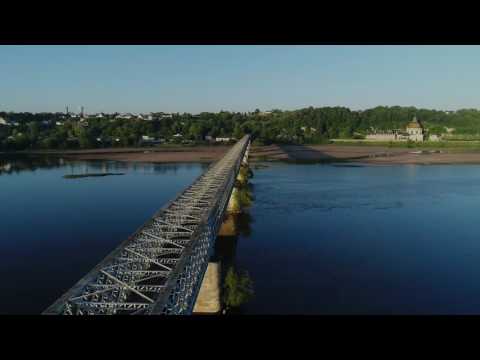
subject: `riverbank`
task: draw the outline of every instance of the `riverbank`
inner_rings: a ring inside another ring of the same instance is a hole
[[[252,148],[251,161],[277,161],[300,162],[330,162],[345,161],[382,165],[399,164],[480,164],[480,151],[461,149],[448,149],[440,148],[436,149],[406,148],[390,148],[386,146],[360,146],[346,145],[346,146],[330,144],[331,145],[275,145],[256,147]]]
[[[57,150],[18,152],[14,154],[35,155],[48,155],[61,156],[67,159],[76,160],[106,160],[130,162],[172,163],[193,162],[211,162],[220,159],[226,152],[230,146],[218,145],[220,146],[206,146],[184,147],[179,146],[173,147],[132,148],[112,148],[79,150],[67,150],[63,151]],[[6,156],[15,153],[5,153]]]
[[[253,146],[250,156],[251,162],[264,161],[281,161],[305,163],[312,162],[357,162],[381,165],[400,164],[480,164],[480,150],[455,148],[408,148],[381,146],[347,145],[330,144],[326,145],[283,145]],[[107,160],[129,162],[171,163],[206,162],[212,162],[221,158],[230,147],[225,145],[216,146],[185,146],[141,148],[116,148],[60,151],[52,150],[11,153],[6,154],[50,155],[61,156],[67,159],[76,160]]]

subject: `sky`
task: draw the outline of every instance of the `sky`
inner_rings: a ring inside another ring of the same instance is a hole
[[[362,45],[342,46],[331,45],[305,46],[242,45],[236,46],[116,46],[97,45],[93,46],[0,46],[0,111],[63,112],[68,105],[70,111],[78,112],[83,104],[87,113],[106,112],[139,112],[146,113],[154,111],[196,113],[206,111],[215,112],[220,110],[241,112],[273,109],[292,110],[310,106],[344,106],[357,110],[380,106],[412,106],[431,109],[452,110],[463,108],[480,108],[480,46],[366,46]]]

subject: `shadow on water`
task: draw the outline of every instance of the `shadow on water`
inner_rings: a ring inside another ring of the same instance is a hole
[[[238,241],[242,238],[250,238],[252,231],[252,223],[255,221],[248,211],[248,206],[244,206],[240,213],[228,214],[225,217],[216,240],[214,255],[211,261],[220,263],[220,273],[222,288],[222,306],[228,313],[233,314],[242,313],[242,305],[250,300],[253,295],[253,284],[247,271],[239,268],[236,262],[236,253]],[[253,184],[247,184],[243,190],[249,192],[249,198],[253,201]]]
[[[219,233],[215,246],[215,250],[214,261],[222,261],[222,267],[227,268],[235,264],[236,247],[240,237],[249,237],[251,234],[251,225],[253,222],[253,217],[247,212],[239,214],[231,214],[227,215],[223,222],[221,230]]]
[[[366,167],[365,165],[355,164],[334,164],[331,166],[338,167],[355,168],[361,168]]]

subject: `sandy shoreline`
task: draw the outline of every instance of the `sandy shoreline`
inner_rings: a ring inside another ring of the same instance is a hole
[[[434,164],[480,164],[480,152],[469,150],[462,151],[445,149],[428,149],[419,154],[420,149],[392,148],[377,146],[327,145],[272,145],[268,146],[253,146],[250,153],[251,162],[265,161],[314,162],[346,162],[364,163],[376,165],[413,164],[425,165]],[[199,146],[197,147],[148,148],[119,148],[82,150],[21,152],[17,154],[44,155],[54,155],[75,160],[107,160],[131,162],[169,163],[206,162],[212,162],[221,158],[230,147],[226,146]]]
[[[318,162],[322,161],[327,162],[342,162],[346,161],[350,162],[377,165],[412,164],[426,165],[435,164],[480,164],[480,152],[468,151],[470,152],[453,152],[446,149],[431,149],[425,150],[421,153],[414,153],[422,150],[415,149],[379,147],[326,145],[273,145],[262,147],[254,148],[251,155],[251,159],[254,160],[305,162]]]
[[[18,154],[33,155],[51,155],[63,157],[67,159],[78,160],[108,160],[130,162],[172,163],[187,162],[211,162],[220,159],[226,152],[230,146],[200,146],[198,147],[153,148],[118,148],[100,149],[82,150],[19,152]]]

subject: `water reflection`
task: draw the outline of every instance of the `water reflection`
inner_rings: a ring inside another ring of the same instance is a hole
[[[214,256],[212,262],[220,262],[221,273],[222,295],[222,305],[225,312],[238,314],[243,313],[243,305],[249,301],[253,296],[253,283],[246,269],[241,269],[236,262],[236,255],[237,245],[240,240],[240,238],[244,240],[250,237],[254,220],[249,211],[247,206],[243,206],[241,213],[231,213],[227,214],[221,227],[216,242]],[[243,191],[248,193],[248,198],[253,201],[253,185],[247,184]]]
[[[74,161],[67,158],[54,157],[0,156],[1,173],[0,178],[0,268],[0,294],[0,314],[39,314],[96,265],[122,241],[129,236],[161,207],[202,174],[204,165],[184,164],[155,164],[139,163],[132,165],[107,161]],[[125,176],[88,177],[84,179],[66,180],[65,175],[81,175],[85,173],[125,173]]]
[[[24,171],[28,171],[32,172],[40,168],[50,169],[64,166],[65,162],[63,158],[55,157],[32,156],[26,155],[17,155],[13,156],[7,155],[2,155],[0,158],[0,175],[11,174],[17,174]]]
[[[85,161],[67,160],[61,157],[48,155],[0,155],[0,175],[18,174],[22,172],[33,172],[40,168],[43,169],[66,168],[66,174],[72,175],[81,174],[85,174],[93,172],[98,173],[123,172],[128,171],[145,175],[151,174],[154,175],[170,173],[176,174],[180,168],[185,169],[188,171],[196,169],[199,167],[204,171],[210,164],[204,163],[199,164],[195,163],[154,163],[132,162],[125,162],[102,160],[91,160]]]

